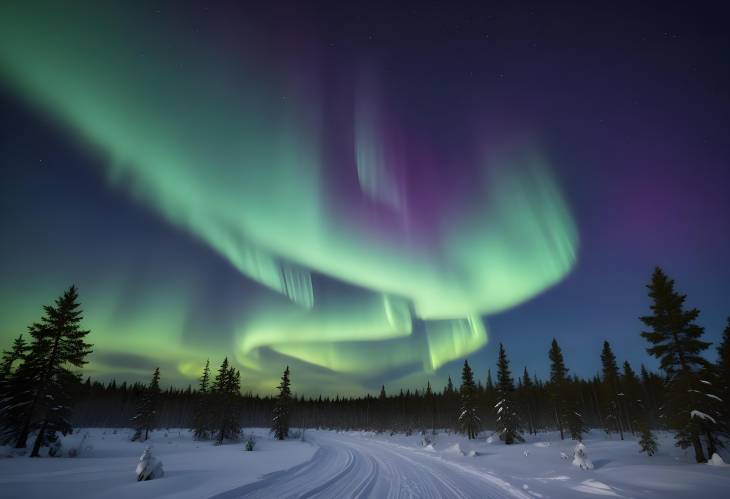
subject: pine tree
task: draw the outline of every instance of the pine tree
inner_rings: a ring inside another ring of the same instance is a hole
[[[473,376],[473,373],[467,361],[465,360],[462,372],[462,384],[460,388],[461,404],[458,421],[463,432],[467,435],[468,439],[472,439],[476,438],[479,431],[480,419],[477,414],[475,397],[476,395],[476,387]]]
[[[652,315],[641,317],[641,321],[650,329],[640,334],[652,345],[646,350],[649,354],[659,359],[661,368],[665,372],[667,381],[667,398],[665,402],[670,427],[675,431],[675,438],[677,445],[683,448],[693,446],[697,462],[704,462],[705,458],[700,436],[702,431],[701,422],[691,416],[692,412],[699,403],[698,388],[698,371],[706,365],[706,361],[701,355],[711,344],[700,339],[705,331],[695,322],[700,313],[698,309],[684,310],[685,295],[678,294],[674,288],[674,281],[668,278],[661,269],[657,267],[648,286]]]
[[[574,405],[573,407],[569,409],[566,415],[567,426],[573,440],[581,441],[584,433],[588,431],[588,428],[585,423],[584,417],[580,409]]]
[[[210,420],[209,416],[210,396],[210,377],[209,360],[207,360],[199,383],[199,389],[197,395],[197,399],[193,421],[194,438],[197,440],[204,440],[210,437]]]
[[[24,418],[21,408],[30,402],[29,389],[26,385],[28,381],[21,368],[30,349],[21,334],[14,341],[10,349],[4,351],[0,365],[0,444],[6,444],[17,437],[22,429]],[[20,365],[15,366],[16,362]]]
[[[618,369],[615,356],[608,341],[604,341],[601,357],[602,369],[602,386],[606,401],[606,407],[609,423],[613,425],[620,434],[620,440],[624,439],[621,404]],[[607,425],[607,432],[609,427]]]
[[[723,333],[722,339],[720,344],[717,348],[718,358],[716,371],[717,373],[717,386],[722,387],[720,394],[722,401],[722,419],[726,427],[730,427],[730,317],[728,317],[728,324]]]
[[[635,429],[638,420],[640,407],[642,406],[642,402],[640,398],[640,381],[628,362],[626,360],[623,365],[623,374],[621,380],[624,395],[623,400],[624,411],[628,430],[634,435]]]
[[[160,385],[159,387],[160,374],[159,367],[154,370],[152,378],[149,385],[143,391],[138,401],[136,413],[131,421],[135,430],[132,441],[146,441],[149,437],[149,432],[156,427],[156,420],[160,395]]]
[[[240,372],[230,365],[226,356],[222,363],[211,387],[212,403],[212,417],[216,435],[216,442],[219,446],[226,440],[237,440],[240,435]]]
[[[555,421],[561,436],[561,440],[564,439],[564,429],[570,417],[570,411],[568,407],[568,398],[567,394],[568,388],[568,381],[567,376],[568,370],[564,362],[562,352],[555,338],[553,338],[549,352],[550,366],[550,389]]]
[[[658,424],[658,414],[659,400],[662,389],[662,381],[655,373],[650,373],[642,363],[640,372],[642,393],[644,397],[644,402],[643,406],[647,420],[647,424],[651,427],[656,427]]]
[[[525,366],[521,383],[521,387],[517,391],[522,393],[520,397],[522,402],[521,404],[526,417],[528,433],[532,434],[536,434],[536,429],[534,397],[535,385],[530,377],[526,367]]]
[[[445,388],[445,393],[454,393],[454,388],[452,380],[450,376],[448,378],[447,384]]]
[[[0,380],[6,379],[10,376],[13,367],[16,362],[22,363],[25,359],[26,355],[30,349],[29,345],[26,342],[21,334],[14,340],[13,344],[9,350],[5,350],[0,361]]]
[[[279,387],[279,393],[274,410],[272,422],[272,431],[278,440],[285,440],[288,436],[289,430],[290,408],[291,402],[290,379],[289,380],[290,373],[288,365],[282,376]]]
[[[646,452],[648,456],[653,456],[657,451],[657,444],[653,434],[647,424],[643,423],[640,426],[641,438],[640,436],[639,444],[641,448],[640,452]]]
[[[74,367],[79,368],[86,364],[86,357],[91,351],[91,345],[83,342],[89,331],[80,329],[82,314],[75,286],[70,286],[54,303],[43,307],[45,313],[40,322],[32,324],[28,329],[33,341],[22,363],[14,372],[9,382],[9,394],[4,398],[1,410],[5,436],[16,437],[16,447],[25,447],[31,430],[37,433],[31,453],[31,457],[39,456],[40,447],[45,443],[55,439],[55,432],[66,434],[72,430],[69,420],[71,409],[70,391],[80,382],[80,376],[69,369]]]
[[[499,400],[495,406],[497,413],[497,430],[502,440],[508,445],[517,441],[521,442],[524,441],[520,431],[519,419],[516,410],[516,405],[514,401],[514,386],[509,367],[509,362],[502,344],[500,343],[497,378],[498,378],[497,387],[498,396]]]
[[[690,417],[699,425],[700,433],[704,438],[707,444],[707,455],[709,459],[717,452],[719,448],[724,447],[724,440],[730,439],[730,432],[725,418],[722,394],[726,387],[721,386],[720,378],[716,366],[707,363],[700,373],[697,389],[693,389],[692,393],[696,396],[696,404],[690,413]]]
[[[645,408],[644,401],[639,401],[638,408],[639,409],[637,422],[640,435],[639,446],[640,444],[640,452],[646,452],[648,456],[653,456],[657,451],[658,445],[649,424],[651,418]]]
[[[426,389],[424,397],[428,405],[431,419],[431,431],[435,436],[436,430],[436,407],[435,398],[430,384],[430,380],[428,380]]]

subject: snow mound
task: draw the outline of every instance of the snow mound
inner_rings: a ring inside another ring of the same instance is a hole
[[[538,442],[533,444],[535,445],[533,446],[543,448],[550,447],[550,442]]]
[[[431,452],[435,452],[435,448],[434,448],[433,444],[427,444],[429,445],[424,446],[424,450],[430,451]]]
[[[712,457],[708,460],[707,464],[713,466],[726,466],[726,464],[722,458],[722,457],[717,454],[718,453],[713,453]]]
[[[476,457],[480,455],[480,453],[474,450],[470,450],[466,455],[469,457]]]
[[[150,447],[147,447],[142,455],[136,468],[137,480],[142,481],[150,480],[163,477],[164,473],[161,461],[152,455]]]
[[[574,452],[574,458],[572,462],[573,465],[582,469],[586,470],[593,469],[593,464],[587,455],[585,445],[579,441],[575,447]]]
[[[455,443],[444,450],[445,453],[454,454],[464,456],[465,454],[461,447],[459,443]]]

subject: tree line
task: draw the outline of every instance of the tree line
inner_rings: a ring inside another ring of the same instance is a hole
[[[134,427],[136,439],[145,440],[151,429],[162,427],[190,427],[196,439],[220,442],[239,439],[242,426],[270,426],[276,438],[286,439],[289,427],[347,429],[401,432],[449,430],[461,432],[469,438],[476,438],[481,431],[492,431],[507,444],[523,441],[524,435],[546,430],[558,430],[562,438],[580,439],[589,428],[599,428],[622,439],[630,434],[638,437],[642,452],[652,455],[657,450],[653,430],[662,429],[674,432],[678,446],[692,449],[698,462],[706,461],[728,437],[730,408],[730,318],[718,349],[718,363],[709,363],[701,354],[712,345],[702,339],[705,330],[697,324],[699,310],[684,308],[685,296],[675,290],[673,281],[657,267],[647,288],[651,304],[649,314],[641,317],[648,354],[659,359],[660,372],[651,372],[642,364],[638,372],[627,362],[619,363],[608,341],[604,341],[600,355],[600,372],[588,379],[572,375],[557,341],[553,338],[546,355],[550,365],[549,379],[539,379],[526,368],[513,375],[505,346],[501,344],[494,378],[490,368],[483,381],[476,378],[468,361],[464,361],[460,386],[456,387],[450,377],[444,389],[437,391],[427,382],[425,388],[388,393],[383,385],[378,394],[352,397],[307,397],[292,395],[289,367],[285,368],[276,398],[241,392],[241,374],[225,358],[213,376],[208,362],[196,387],[160,389],[160,371],[156,368],[148,384],[84,381],[69,369],[82,367],[91,347],[85,343],[76,291],[73,286],[46,311],[42,321],[28,328],[33,341],[28,346],[20,336],[4,354],[0,363],[0,427],[3,440],[24,448],[30,434],[36,435],[32,455],[38,455],[38,447],[52,443],[57,432],[69,432],[73,426]]]

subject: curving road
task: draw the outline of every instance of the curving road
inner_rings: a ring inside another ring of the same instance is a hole
[[[452,462],[445,461],[425,451],[405,447],[356,435],[319,433],[311,440],[320,447],[310,460],[293,468],[268,475],[261,480],[214,496],[215,499],[258,498],[379,498],[512,498],[529,499],[529,495],[493,475],[477,471]]]

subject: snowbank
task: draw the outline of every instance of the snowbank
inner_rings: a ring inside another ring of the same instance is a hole
[[[34,459],[23,456],[8,458],[0,457],[0,495],[3,499],[20,498],[27,499],[52,497],[82,499],[119,499],[124,498],[147,499],[167,497],[178,499],[197,499],[221,493],[260,479],[263,475],[295,466],[310,460],[317,448],[309,443],[297,441],[274,441],[270,437],[267,429],[246,430],[246,434],[255,434],[257,442],[255,452],[246,452],[244,442],[215,446],[210,442],[193,441],[191,432],[186,429],[156,430],[146,443],[129,441],[133,430],[121,429],[84,429],[64,437],[63,449],[80,449],[77,457],[68,457],[69,452],[63,452],[62,457]],[[152,445],[152,455],[164,463],[164,478],[138,482],[132,471],[140,460],[140,456],[148,445]],[[12,450],[4,449],[0,456],[7,455]]]

